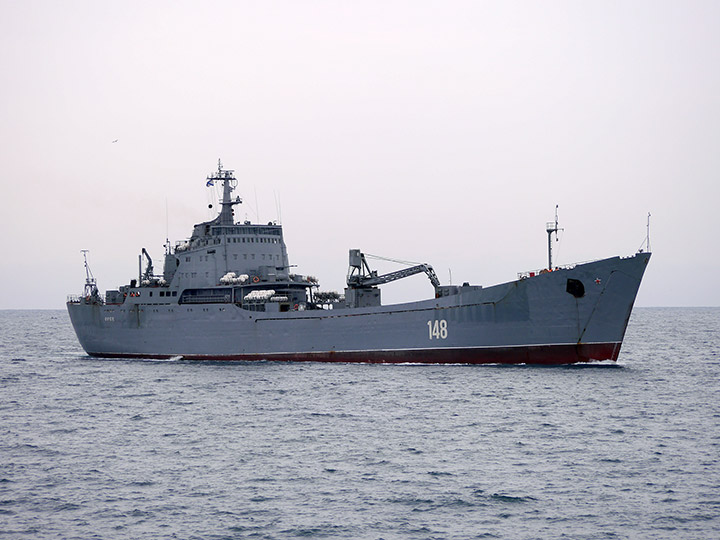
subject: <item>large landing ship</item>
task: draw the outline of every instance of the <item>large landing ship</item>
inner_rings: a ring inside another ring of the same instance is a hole
[[[98,357],[181,358],[192,360],[254,360],[419,363],[499,363],[558,364],[617,359],[634,302],[650,253],[641,251],[627,258],[616,257],[577,265],[553,267],[551,235],[558,233],[557,220],[548,224],[549,264],[543,271],[521,273],[515,281],[487,287],[469,285],[441,285],[431,266],[423,263],[381,276],[369,266],[366,255],[357,249],[350,250],[349,267],[344,293],[318,291],[317,278],[291,273],[281,225],[235,222],[233,208],[242,201],[232,195],[237,183],[232,170],[219,169],[207,178],[207,184],[222,186],[221,210],[215,219],[195,225],[190,239],[166,247],[163,275],[156,275],[148,251],[141,249],[139,276],[102,297],[86,262],[86,281],[83,295],[68,297],[67,308],[79,341],[89,355]],[[394,305],[382,305],[380,285],[424,271],[435,289],[432,298]]]

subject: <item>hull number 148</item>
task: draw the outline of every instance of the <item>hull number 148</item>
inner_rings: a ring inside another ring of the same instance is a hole
[[[429,336],[429,340],[436,339],[446,339],[448,334],[447,321],[443,319],[443,320],[427,321]]]

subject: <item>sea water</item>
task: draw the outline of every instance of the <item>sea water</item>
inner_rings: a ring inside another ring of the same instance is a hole
[[[64,311],[0,311],[0,538],[217,539],[341,538],[345,539],[586,538],[720,538],[720,309],[636,308],[618,362],[560,367],[384,365],[253,362],[219,363],[94,359],[83,354]]]

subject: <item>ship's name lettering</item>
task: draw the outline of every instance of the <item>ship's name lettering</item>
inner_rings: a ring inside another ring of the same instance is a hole
[[[114,322],[114,316],[105,316],[104,320],[106,321],[104,322]]]
[[[448,328],[447,321],[443,319],[432,321],[427,321],[429,336],[429,340],[436,339],[446,339],[448,335]]]

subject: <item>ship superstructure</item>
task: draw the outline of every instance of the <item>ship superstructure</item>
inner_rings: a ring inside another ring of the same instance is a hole
[[[139,258],[138,278],[101,296],[86,261],[86,285],[82,296],[68,298],[67,306],[81,345],[92,356],[246,360],[306,360],[329,361],[478,363],[536,363],[557,364],[617,358],[639,284],[650,256],[649,252],[622,259],[617,257],[570,267],[554,268],[550,254],[549,267],[541,272],[523,274],[515,281],[490,287],[442,285],[429,264],[419,264],[380,276],[370,268],[365,254],[357,249],[350,250],[345,292],[319,291],[317,278],[292,273],[281,225],[274,223],[235,222],[234,207],[243,201],[232,194],[237,184],[234,174],[219,163],[217,171],[207,177],[207,184],[222,187],[221,209],[215,219],[195,225],[189,239],[166,247],[163,274],[156,276],[150,254],[143,248]],[[426,273],[433,288],[432,298],[388,306],[381,303],[380,285],[418,273]],[[552,231],[548,224],[548,238],[558,230],[557,217]]]
[[[189,240],[177,242],[173,249],[167,243],[162,276],[155,275],[151,257],[144,247],[139,258],[139,278],[116,290],[107,291],[105,301],[107,305],[217,304],[232,303],[243,305],[248,309],[286,311],[305,307],[312,287],[317,285],[315,278],[291,273],[281,225],[271,222],[264,224],[234,221],[234,206],[242,203],[241,198],[231,196],[237,184],[233,170],[224,170],[219,162],[217,171],[207,177],[207,186],[219,185],[222,189],[221,210],[215,219],[195,225]],[[142,269],[143,260],[147,266]]]

